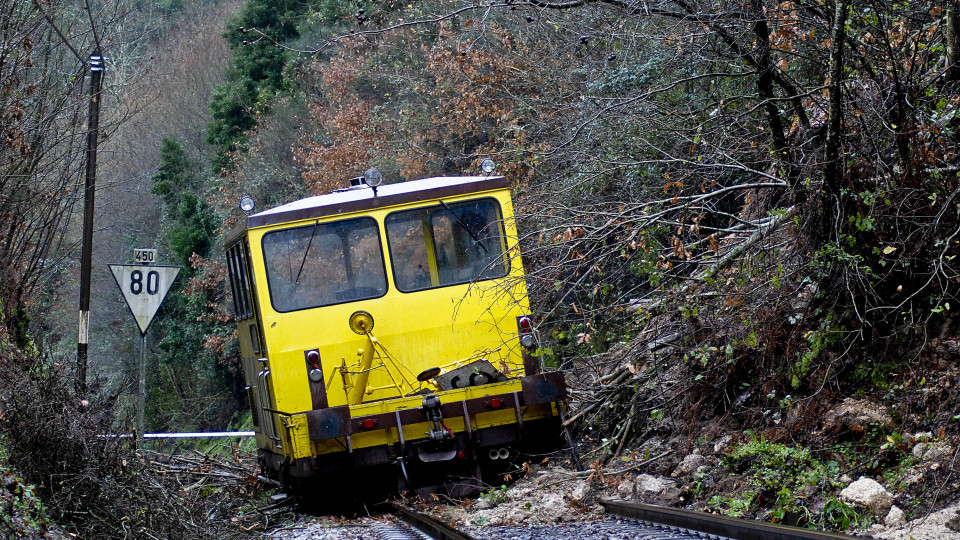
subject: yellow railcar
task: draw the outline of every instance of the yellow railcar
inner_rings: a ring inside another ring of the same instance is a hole
[[[533,354],[537,341],[531,322],[508,182],[503,176],[431,178],[378,187],[354,178],[351,188],[300,200],[249,216],[229,234],[225,243],[245,377],[262,467],[289,485],[338,473],[390,469],[396,471],[400,488],[433,489],[442,486],[454,494],[474,492],[482,486],[482,475],[500,468],[515,451],[546,451],[558,447],[565,389],[561,373],[540,373]]]

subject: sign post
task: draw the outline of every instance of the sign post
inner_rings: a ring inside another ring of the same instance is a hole
[[[134,261],[146,264],[133,265],[111,264],[109,267],[140,330],[141,336],[140,344],[138,406],[137,417],[138,429],[137,438],[141,439],[145,429],[144,419],[145,399],[145,382],[146,332],[169,290],[180,271],[181,267],[149,264],[156,261],[156,249],[134,249]]]

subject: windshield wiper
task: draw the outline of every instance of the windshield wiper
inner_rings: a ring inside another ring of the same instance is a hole
[[[490,254],[488,250],[483,244],[480,240],[475,232],[464,222],[462,220],[458,214],[452,209],[443,201],[439,200],[440,204],[450,212],[455,218],[458,224],[469,234],[476,244],[480,246],[486,254]]]
[[[294,284],[294,288],[298,285],[303,269],[313,242],[314,237],[319,224],[319,220],[317,220],[314,225],[313,229],[301,262]]]

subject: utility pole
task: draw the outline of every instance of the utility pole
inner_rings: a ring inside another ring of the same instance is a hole
[[[87,392],[87,363],[88,353],[90,292],[92,261],[92,242],[94,219],[94,205],[98,141],[99,137],[99,113],[104,65],[102,57],[98,49],[89,57],[90,78],[90,99],[88,116],[84,202],[84,212],[81,261],[81,274],[80,289],[76,392],[79,398],[83,399]]]

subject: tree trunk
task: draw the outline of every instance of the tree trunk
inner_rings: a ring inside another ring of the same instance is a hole
[[[824,195],[830,199],[839,195],[842,180],[841,141],[842,110],[843,48],[848,0],[837,1],[835,5],[834,28],[831,36],[829,98],[829,115],[824,152],[824,167],[823,171]],[[830,206],[830,201],[823,201],[826,205]]]
[[[958,0],[952,0],[947,3],[946,14],[946,21],[947,25],[946,34],[947,64],[945,75],[948,82],[955,82],[960,80],[960,34],[960,17],[958,17]]]
[[[772,153],[776,162],[791,188],[796,188],[796,180],[797,176],[793,161],[793,156],[787,142],[779,109],[775,101],[774,67],[771,58],[771,47],[769,37],[769,29],[766,18],[765,8],[762,0],[752,0],[751,5],[753,20],[752,29],[757,41],[757,55],[756,59],[757,81],[757,90],[768,119],[768,130],[771,137]]]

